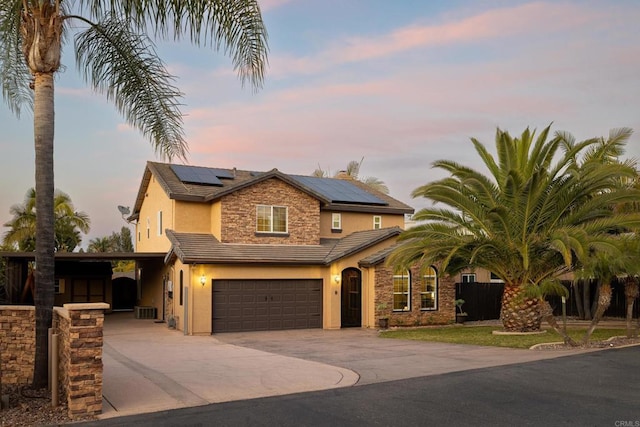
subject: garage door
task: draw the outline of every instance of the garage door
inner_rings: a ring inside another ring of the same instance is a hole
[[[305,280],[213,280],[212,329],[214,333],[231,332],[318,328],[322,328],[322,280],[315,279]]]

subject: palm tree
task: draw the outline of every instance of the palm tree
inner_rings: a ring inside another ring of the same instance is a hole
[[[35,187],[38,194],[36,234],[36,354],[33,386],[41,387],[47,383],[47,329],[51,326],[54,282],[53,148],[54,134],[54,76],[60,67],[60,59],[67,32],[75,31],[72,21],[83,26],[75,35],[74,46],[77,66],[93,89],[107,96],[130,123],[150,139],[157,153],[169,159],[173,157],[185,158],[187,149],[183,134],[179,99],[181,94],[173,84],[174,77],[167,72],[146,32],[158,39],[188,40],[195,45],[209,45],[217,49],[221,47],[230,55],[243,83],[248,81],[257,89],[262,83],[266,61],[266,34],[257,0],[166,1],[158,0],[119,1],[83,0],[68,3],[61,0],[0,0],[0,80],[4,97],[12,111],[19,116],[23,106],[33,106],[36,174]]]
[[[69,195],[57,189],[54,193],[54,248],[56,252],[72,252],[81,242],[80,232],[87,233],[90,228],[90,221],[87,213],[76,211]],[[35,251],[36,239],[36,227],[37,217],[35,208],[37,201],[35,189],[31,188],[27,192],[24,203],[12,206],[9,210],[13,216],[12,220],[3,225],[10,229],[4,234],[3,244],[15,247],[22,251]]]
[[[100,237],[91,239],[87,248],[87,252],[92,253],[103,253],[112,252],[113,250],[114,243],[111,237],[106,236],[104,237]]]
[[[437,161],[432,165],[449,173],[449,177],[429,183],[414,190],[413,197],[424,197],[433,202],[443,204],[443,208],[431,207],[420,210],[414,218],[425,223],[405,231],[400,237],[401,245],[389,258],[389,265],[406,266],[416,263],[428,266],[438,262],[446,273],[454,274],[469,266],[488,269],[505,282],[500,316],[507,331],[527,331],[539,329],[544,294],[561,291],[557,276],[589,264],[590,256],[597,253],[613,256],[620,253],[620,238],[613,232],[622,228],[634,228],[640,221],[640,214],[633,212],[615,212],[613,205],[638,200],[640,190],[619,184],[622,178],[633,178],[636,173],[633,162],[618,160],[631,133],[629,129],[612,130],[608,139],[596,138],[577,143],[568,133],[556,133],[554,138],[547,140],[550,130],[547,126],[536,139],[535,133],[526,129],[518,139],[499,129],[495,139],[497,159],[475,138],[472,143],[489,172],[488,177],[473,169],[448,160]]]
[[[337,172],[333,177],[340,177],[345,176],[352,179],[357,180],[385,194],[389,194],[389,189],[383,181],[375,177],[366,177],[360,178],[359,175],[360,169],[364,160],[364,156],[359,162],[354,160],[349,162],[346,169]],[[329,177],[330,173],[324,170],[319,166],[313,171],[312,176],[324,178],[325,177]]]

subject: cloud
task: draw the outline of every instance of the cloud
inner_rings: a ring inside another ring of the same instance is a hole
[[[313,55],[302,57],[293,57],[289,55],[276,56],[272,57],[270,73],[278,77],[295,74],[313,74],[343,64],[391,57],[403,52],[420,48],[430,48],[465,44],[476,44],[490,40],[508,40],[514,37],[530,36],[537,37],[548,37],[553,33],[570,31],[575,28],[585,26],[602,19],[602,11],[597,11],[571,4],[539,2],[522,4],[518,6],[491,10],[469,17],[433,25],[423,25],[415,24],[398,28],[388,33],[377,36],[359,37],[349,37],[335,42],[328,48]]]
[[[260,0],[259,4],[262,12],[266,12],[281,7],[286,4],[294,2],[294,0]]]

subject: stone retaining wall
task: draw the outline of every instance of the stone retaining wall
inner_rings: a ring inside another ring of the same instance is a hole
[[[22,385],[32,383],[35,353],[35,308],[31,306],[0,306],[0,372],[2,383]]]
[[[61,398],[67,399],[69,415],[72,419],[76,419],[101,413],[102,409],[102,394],[103,372],[102,356],[104,311],[110,307],[105,303],[88,303],[84,304],[65,304],[62,308],[54,307],[53,329],[58,335],[58,377],[62,392]],[[31,306],[0,306],[0,369],[1,381],[6,384],[28,384],[32,382],[35,351],[35,308]]]

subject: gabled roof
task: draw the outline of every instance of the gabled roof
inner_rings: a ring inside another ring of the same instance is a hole
[[[150,181],[153,175],[170,199],[198,202],[210,202],[239,190],[272,178],[279,179],[319,200],[322,209],[327,210],[398,214],[413,213],[414,209],[407,205],[356,180],[345,180],[333,178],[319,178],[297,175],[287,175],[275,169],[265,172],[260,172],[232,169],[206,168],[194,166],[173,165],[167,163],[147,162],[132,214],[130,220],[137,219]],[[208,178],[197,178],[202,176],[208,176]],[[192,182],[200,180],[199,183]]]
[[[166,229],[166,234],[172,245],[171,249],[165,258],[165,263],[175,257],[185,264],[237,264],[241,263],[262,264],[293,265],[327,265],[347,256],[352,255],[395,236],[399,235],[401,231],[399,227],[392,227],[381,229],[356,232],[340,239],[323,239],[320,245],[283,245],[261,244],[238,244],[222,243],[211,234],[195,233],[181,233]]]
[[[359,267],[371,267],[380,264],[386,260],[386,258],[401,244],[397,243],[395,244],[383,249],[382,250],[367,257],[359,261]]]

